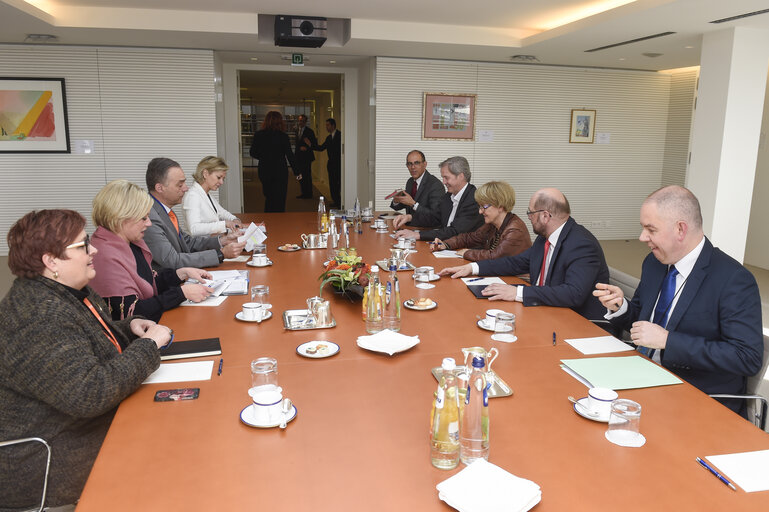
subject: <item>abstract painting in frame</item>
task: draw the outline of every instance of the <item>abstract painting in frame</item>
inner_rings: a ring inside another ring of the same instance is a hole
[[[594,143],[596,110],[579,110],[573,109],[571,112],[570,137],[569,143]]]
[[[465,140],[472,141],[475,137],[475,112],[476,94],[454,94],[425,92],[423,107],[423,140]]]
[[[20,153],[24,152],[37,153],[47,152],[54,153],[70,153],[70,146],[64,78],[34,78],[0,77],[0,153]]]

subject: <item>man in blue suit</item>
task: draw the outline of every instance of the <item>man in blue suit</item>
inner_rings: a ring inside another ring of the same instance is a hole
[[[678,186],[668,186],[654,192],[643,203],[640,214],[642,229],[639,239],[647,244],[652,250],[643,263],[640,283],[631,301],[627,301],[618,287],[602,283],[598,284],[594,293],[609,310],[606,317],[617,326],[630,329],[631,338],[641,351],[705,393],[740,394],[745,393],[747,376],[755,375],[762,366],[763,349],[761,307],[758,288],[753,275],[738,262],[713,246],[703,233],[699,201],[689,190]],[[745,401],[722,399],[723,404],[744,416]]]
[[[493,284],[486,287],[482,293],[491,300],[519,301],[528,306],[544,305],[570,308],[588,319],[601,319],[605,312],[599,300],[590,294],[598,282],[608,282],[609,274],[602,249],[594,236],[570,216],[570,206],[565,196],[558,189],[546,188],[538,191],[531,197],[527,213],[534,231],[538,236],[530,248],[515,256],[475,262],[461,266],[443,269],[439,275],[450,275],[454,278],[471,275],[492,276],[529,274],[532,286]]]

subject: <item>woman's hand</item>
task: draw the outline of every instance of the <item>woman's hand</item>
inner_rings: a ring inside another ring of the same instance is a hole
[[[468,250],[467,248],[463,248],[455,251],[458,255],[464,257],[465,252],[469,251]]]
[[[181,286],[182,291],[186,299],[196,303],[204,300],[213,292],[213,288],[200,284],[186,284]]]
[[[157,324],[153,321],[145,319],[135,318],[130,323],[130,329],[132,333],[139,337],[143,337],[148,329]]]
[[[444,250],[447,248],[444,242],[439,239],[440,238],[435,238],[434,241],[429,243],[429,245],[431,252],[439,251],[440,250]]]
[[[242,226],[242,222],[238,219],[236,219],[229,221],[225,221],[225,227],[231,231],[236,232],[240,230]]]
[[[189,279],[193,279],[201,283],[205,280],[209,280],[213,277],[208,271],[201,269],[190,267],[184,267],[177,269],[176,273],[180,280],[185,281]]]
[[[154,325],[150,327],[142,337],[153,340],[158,348],[161,348],[169,344],[173,338],[173,331],[169,328],[165,326],[153,323]]]

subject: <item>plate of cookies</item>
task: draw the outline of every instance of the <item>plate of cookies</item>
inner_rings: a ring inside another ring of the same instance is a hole
[[[309,341],[298,346],[296,350],[299,355],[310,358],[324,358],[333,356],[339,352],[340,348],[337,344],[329,341]]]
[[[301,249],[301,246],[300,246],[296,244],[285,244],[277,247],[279,251],[288,252],[292,252],[297,251]]]
[[[418,310],[429,310],[433,309],[437,307],[437,302],[429,298],[424,298],[412,299],[414,298],[404,301],[404,305],[407,309]]]

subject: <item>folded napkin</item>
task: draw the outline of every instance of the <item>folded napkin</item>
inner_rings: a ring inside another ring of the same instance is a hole
[[[418,336],[408,336],[386,329],[373,335],[367,336],[360,336],[357,340],[357,345],[365,349],[385,353],[391,356],[398,352],[407,350],[418,344],[420,340]]]
[[[439,498],[461,512],[526,512],[536,505],[541,499],[541,491],[539,486],[531,481],[517,477],[483,459],[478,459],[456,474],[440,483],[436,487],[439,492]]]

